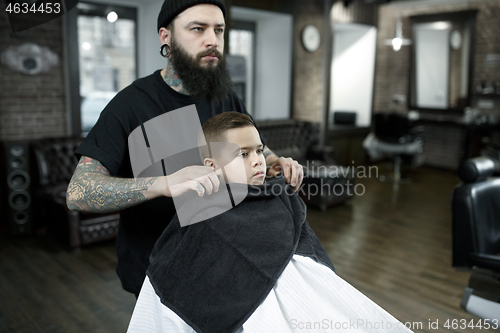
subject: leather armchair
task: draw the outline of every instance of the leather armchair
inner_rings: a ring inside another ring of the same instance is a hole
[[[454,188],[452,200],[452,213],[453,219],[452,224],[453,246],[452,263],[454,267],[461,269],[473,269],[468,286],[465,290],[461,305],[464,310],[484,319],[500,319],[500,256],[497,256],[500,252],[500,178],[489,178],[495,170],[495,165],[493,161],[485,157],[477,157],[468,160],[461,164],[458,171],[459,176],[463,182]]]
[[[350,200],[354,193],[354,170],[336,165],[335,160],[335,151],[333,147],[329,146],[320,147],[317,145],[319,136],[319,124],[305,121],[288,119],[284,120],[269,120],[256,122],[259,132],[266,138],[266,145],[270,147],[277,156],[291,157],[298,161],[304,168],[304,178],[302,188],[299,194],[307,205],[325,211],[329,207]]]
[[[64,137],[62,138],[47,138],[34,142],[32,146],[38,171],[38,188],[36,194],[41,211],[41,216],[49,231],[54,234],[72,249],[88,244],[116,237],[119,223],[119,213],[99,214],[82,213],[69,210],[66,205],[66,190],[78,162],[73,152],[84,139],[76,137]]]

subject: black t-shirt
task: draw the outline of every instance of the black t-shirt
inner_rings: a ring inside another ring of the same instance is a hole
[[[190,105],[195,104],[201,123],[217,114],[228,111],[235,111],[247,114],[246,109],[242,101],[232,92],[227,100],[220,104],[204,100],[198,100],[175,91],[165,83],[159,69],[151,75],[137,80],[117,94],[109,103],[102,112],[97,122],[81,145],[76,149],[75,154],[78,159],[82,156],[87,156],[99,161],[114,176],[124,178],[133,178],[128,146],[128,137],[132,131],[149,120],[168,112]],[[156,241],[175,214],[175,207],[171,198],[161,197],[121,211],[117,243],[118,266],[117,271],[124,289],[133,293],[138,294],[142,285],[149,262],[149,256]]]

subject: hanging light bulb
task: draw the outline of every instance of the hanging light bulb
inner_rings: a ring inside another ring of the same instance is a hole
[[[395,52],[400,50],[403,43],[403,40],[401,38],[395,37],[392,41],[392,46]]]
[[[396,24],[395,34],[393,39],[389,39],[385,40],[385,44],[391,46],[392,46],[394,51],[399,51],[403,45],[408,45],[412,44],[411,40],[407,39],[406,40],[403,36],[402,28],[402,24],[401,20],[398,20]]]
[[[109,12],[107,16],[107,20],[112,23],[114,23],[118,18],[118,16],[116,12],[112,11],[110,12]]]

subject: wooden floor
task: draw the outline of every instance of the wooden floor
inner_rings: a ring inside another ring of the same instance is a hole
[[[373,178],[361,179],[357,182],[364,185],[365,194],[355,198],[350,205],[338,206],[324,213],[312,210],[308,210],[308,220],[328,252],[336,267],[337,274],[404,323],[422,323],[422,329],[415,329],[416,332],[477,332],[479,329],[448,329],[442,326],[448,321],[466,319],[468,324],[473,317],[460,309],[460,301],[470,276],[469,272],[457,272],[451,265],[451,195],[454,186],[460,182],[453,172],[427,168],[421,168],[412,173],[413,183],[397,185],[381,182]],[[438,320],[439,330],[429,328],[429,322],[434,323]],[[378,171],[384,174],[386,169],[382,165]]]
[[[451,222],[450,203],[452,188],[459,180],[452,172],[421,168],[414,173],[413,183],[396,186],[371,178],[359,179],[358,194],[364,189],[365,193],[354,198],[350,204],[338,206],[323,212],[309,209],[308,220],[329,253],[340,276],[403,322],[422,324],[422,329],[414,329],[415,332],[477,332],[478,329],[453,330],[442,327],[447,320],[474,319],[458,307],[470,273],[455,271],[451,266]],[[2,234],[0,238],[0,332],[86,332],[125,332],[135,303],[135,297],[123,291],[115,273],[116,257],[114,245],[110,242],[71,252],[65,250],[47,234],[25,238],[12,238]],[[428,324],[439,319],[439,329],[429,329]]]

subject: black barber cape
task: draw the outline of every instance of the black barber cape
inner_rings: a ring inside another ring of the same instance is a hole
[[[333,264],[306,220],[306,208],[304,203],[286,182],[284,176],[272,179],[263,185],[239,185],[249,191],[246,198],[234,208],[210,219],[184,227],[180,226],[177,214],[158,240],[152,252],[147,274],[161,302],[172,310],[196,331],[200,333],[213,333],[235,332],[247,320],[269,293],[294,254],[307,256],[333,270]],[[206,209],[210,209],[210,195],[208,197]],[[231,186],[231,192],[239,189]],[[203,214],[203,206],[199,211]]]

